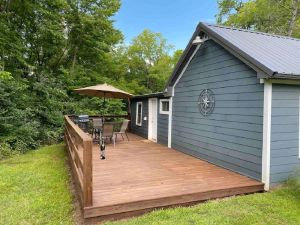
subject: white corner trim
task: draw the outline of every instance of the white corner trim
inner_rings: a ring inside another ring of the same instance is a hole
[[[265,79],[264,86],[264,100],[263,121],[263,139],[262,160],[262,181],[265,185],[264,189],[269,191],[270,185],[270,166],[271,136],[271,130],[272,100],[272,83],[266,80]]]
[[[136,121],[135,121],[137,126],[142,126],[143,116],[143,106],[142,102],[136,102]],[[138,122],[138,106],[141,105],[141,120],[139,124]]]
[[[300,91],[299,93],[299,106],[298,107],[299,111],[298,112],[299,120],[298,124],[299,123],[298,125],[299,129],[298,127],[298,131],[299,139],[298,137],[299,143],[299,148],[298,146],[299,150],[299,152],[298,156],[300,160]]]
[[[170,97],[169,102],[169,110],[168,125],[168,147],[171,148],[172,136],[172,119],[173,111],[172,113],[173,103],[173,97]]]

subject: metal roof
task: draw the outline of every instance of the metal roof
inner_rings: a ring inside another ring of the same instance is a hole
[[[192,40],[202,32],[206,33],[209,37],[233,53],[244,62],[256,69],[263,71],[267,76],[277,78],[300,79],[300,39],[293,38],[248,30],[211,24],[205,23],[199,23],[199,24],[183,54],[175,68],[172,75],[169,80],[167,86],[172,86],[182,70],[187,60],[186,60],[193,50]]]

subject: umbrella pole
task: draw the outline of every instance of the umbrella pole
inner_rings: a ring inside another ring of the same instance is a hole
[[[100,132],[99,144],[100,146],[100,159],[103,160],[106,158],[105,153],[105,143],[103,135],[104,123],[104,116],[105,100],[105,91],[104,94],[104,100],[102,106],[101,121],[102,119],[102,128]]]

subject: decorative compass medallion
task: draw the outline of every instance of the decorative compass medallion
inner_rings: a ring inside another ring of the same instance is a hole
[[[209,115],[213,112],[215,105],[215,99],[214,94],[210,89],[206,89],[202,91],[199,96],[198,103],[200,113],[204,116],[208,116]]]

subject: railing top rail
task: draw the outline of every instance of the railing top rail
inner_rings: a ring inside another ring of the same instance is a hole
[[[70,119],[68,115],[66,115],[64,116],[66,123],[66,125],[70,126],[75,132],[77,136],[81,139],[82,142],[91,141],[92,143],[92,138],[81,129]]]

